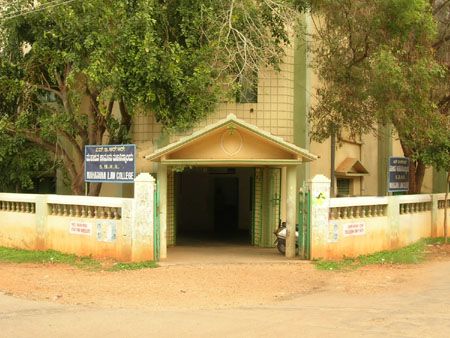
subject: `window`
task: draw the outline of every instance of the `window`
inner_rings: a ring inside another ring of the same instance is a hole
[[[236,97],[236,103],[257,103],[258,93],[258,77],[257,72],[252,72],[246,75],[242,75],[238,78],[238,82],[239,86]]]
[[[349,196],[351,195],[351,179],[345,178],[338,178],[337,181],[337,195],[338,197]]]

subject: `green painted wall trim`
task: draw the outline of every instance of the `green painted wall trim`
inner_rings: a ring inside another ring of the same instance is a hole
[[[308,117],[310,106],[311,84],[310,81],[310,70],[308,67],[308,59],[307,46],[306,42],[303,38],[309,29],[309,17],[306,13],[302,18],[299,29],[301,30],[294,42],[294,101],[293,113],[294,133],[293,141],[295,145],[305,149],[309,149],[309,143],[308,132],[309,126],[308,121]],[[298,171],[298,182],[301,182],[309,178],[309,165],[300,165]]]
[[[392,126],[383,126],[379,125],[378,134],[378,196],[386,196],[388,192],[387,193],[388,169],[388,162],[389,156],[392,156]]]
[[[444,171],[437,171],[437,170],[433,168],[433,188],[432,192],[435,193],[445,193],[446,189],[447,173]]]

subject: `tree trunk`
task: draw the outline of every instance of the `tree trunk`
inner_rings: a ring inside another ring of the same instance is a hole
[[[89,186],[89,190],[88,195],[91,196],[98,196],[100,194],[101,186],[102,188],[102,183],[91,183]]]
[[[425,174],[425,170],[426,168],[423,162],[421,161],[417,161],[415,164],[415,189],[410,193],[415,194],[420,194]]]
[[[72,193],[75,195],[82,195],[86,194],[86,183],[84,180],[84,164],[79,172],[78,171],[75,177],[71,177],[71,183],[72,181],[71,187]],[[103,183],[90,183],[89,185],[88,194],[86,195],[93,196],[98,196],[100,192],[102,184]]]
[[[426,169],[425,165],[421,160],[413,161],[412,159],[413,151],[407,147],[401,142],[402,149],[405,157],[410,158],[409,171],[409,187],[408,194],[420,194],[425,174],[425,169]]]
[[[75,177],[71,177],[71,189],[73,194],[76,195],[83,195],[85,192],[84,173],[82,170],[81,172],[77,172]]]
[[[446,191],[444,201],[444,237],[446,245],[448,241],[448,236],[447,219],[448,201],[448,197],[450,181],[450,172],[449,170],[447,174]]]
[[[425,174],[425,170],[426,168],[423,162],[421,161],[412,161],[410,158],[409,171],[409,187],[408,194],[420,194]]]

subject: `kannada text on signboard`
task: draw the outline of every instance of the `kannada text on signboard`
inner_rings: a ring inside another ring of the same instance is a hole
[[[393,192],[408,191],[409,187],[409,158],[401,157],[390,157],[389,160],[388,191]]]
[[[135,145],[101,145],[97,146],[85,146],[85,182],[99,182],[122,183],[132,183],[135,177]]]

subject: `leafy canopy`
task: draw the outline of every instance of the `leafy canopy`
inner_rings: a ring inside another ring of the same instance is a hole
[[[423,0],[318,0],[313,2],[312,8],[316,30],[316,42],[313,48],[315,57],[314,66],[321,81],[321,87],[317,90],[318,104],[312,111],[311,118],[313,126],[312,135],[315,140],[322,140],[347,128],[354,136],[375,131],[379,124],[392,124],[401,142],[405,155],[419,162],[448,168],[449,134],[450,123],[448,113],[440,109],[439,103],[443,95],[448,95],[448,66],[436,57],[435,43],[438,38],[438,25],[429,1]],[[436,152],[438,146],[440,151]]]
[[[11,135],[16,134],[51,153],[62,162],[72,182],[72,190],[79,195],[83,189],[83,149],[86,144],[108,144],[129,142],[132,116],[139,113],[151,113],[167,129],[186,129],[212,111],[217,103],[234,89],[235,79],[264,65],[277,66],[284,54],[284,46],[289,43],[290,31],[299,13],[306,8],[306,0],[197,0],[75,0],[71,2],[58,2],[47,0],[18,0],[4,4],[0,24],[0,96],[8,98],[8,103],[0,108],[0,130]],[[15,15],[18,11],[27,11],[26,15]]]

